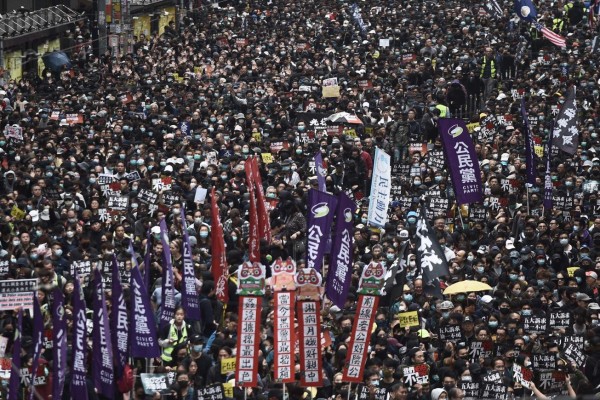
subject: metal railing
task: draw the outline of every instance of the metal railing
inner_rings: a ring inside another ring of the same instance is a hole
[[[10,38],[17,37],[40,31],[49,28],[74,22],[82,18],[82,15],[71,9],[63,5],[54,6],[34,11],[22,10],[16,10],[10,13],[3,15],[0,21],[0,38]]]

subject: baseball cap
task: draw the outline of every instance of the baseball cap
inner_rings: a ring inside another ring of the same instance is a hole
[[[577,293],[576,297],[576,301],[589,301],[592,299],[585,293]]]
[[[600,305],[598,303],[592,302],[594,303],[589,303],[587,308],[590,310],[600,310]]]
[[[592,277],[594,279],[598,279],[598,276],[596,272],[592,271],[587,271],[586,274],[587,277]]]
[[[442,309],[450,309],[454,308],[454,306],[452,302],[447,300],[441,303],[439,308]]]
[[[483,303],[489,304],[489,303],[493,301],[493,300],[492,296],[488,295],[485,295],[481,297],[480,301]]]

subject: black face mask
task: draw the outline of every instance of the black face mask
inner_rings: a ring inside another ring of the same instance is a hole
[[[499,309],[502,314],[506,315],[510,313],[510,308],[502,307]]]

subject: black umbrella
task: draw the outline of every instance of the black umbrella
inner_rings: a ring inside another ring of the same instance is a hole
[[[54,72],[60,72],[65,69],[62,67],[66,66],[69,70],[72,66],[71,62],[69,58],[64,52],[60,51],[53,51],[55,52],[48,53],[43,56],[42,59],[44,63],[47,68]]]

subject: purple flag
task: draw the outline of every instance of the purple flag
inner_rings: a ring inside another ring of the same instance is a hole
[[[165,219],[160,221],[161,239],[163,250],[163,258],[165,262],[166,268],[163,268],[162,285],[162,296],[160,318],[159,323],[161,328],[168,325],[175,315],[175,304],[174,279],[172,265],[172,260],[168,235],[168,231]]]
[[[183,207],[181,210],[181,220],[183,235],[183,281],[181,287],[182,301],[182,305],[185,311],[186,318],[195,321],[199,321],[201,316],[200,314],[199,299],[196,289],[194,268],[194,264],[192,256],[192,250],[189,240],[189,236],[185,219],[185,211]]]
[[[343,308],[348,294],[349,287],[351,282],[353,251],[353,217],[356,207],[355,203],[342,191],[338,196],[338,205],[336,213],[336,224],[335,235],[333,239],[331,258],[331,266],[327,275],[326,292],[328,298],[338,307]]]
[[[315,168],[318,184],[318,190],[325,192],[326,190],[326,177],[327,173],[325,168],[323,166],[323,162],[321,153],[320,151],[315,154],[314,162],[315,160]]]
[[[58,287],[53,290],[53,299],[51,311],[52,315],[53,347],[52,346],[53,362],[53,379],[52,398],[61,400],[65,381],[65,374],[67,367],[67,325],[64,310],[64,295]]]
[[[337,198],[333,195],[317,190],[309,189],[309,203],[307,227],[307,268],[314,268],[320,272],[324,256],[327,238],[329,235],[337,202]]]
[[[20,373],[21,369],[21,340],[22,332],[23,310],[19,309],[17,316],[17,324],[15,328],[14,335],[12,362],[11,372],[9,381],[8,392],[8,400],[17,400],[19,397],[19,391],[21,379]]]
[[[93,270],[94,277],[93,320],[93,329],[92,333],[93,339],[93,374],[94,384],[99,393],[110,399],[114,398],[114,381],[113,356],[111,338],[109,331],[109,326],[102,276],[98,269]]]
[[[458,204],[466,204],[482,202],[483,197],[479,164],[472,139],[469,134],[466,125],[464,121],[460,119],[440,118],[438,122],[439,126],[439,131],[451,175],[454,190]]]
[[[128,360],[128,345],[129,323],[126,304],[122,287],[120,273],[117,264],[116,256],[113,255],[112,282],[112,309],[110,321],[110,329],[113,355],[115,358],[115,380],[117,381],[122,378],[124,368]]]
[[[536,181],[536,161],[534,151],[534,145],[532,136],[529,127],[528,117],[525,105],[524,96],[521,99],[521,113],[523,121],[524,127],[524,134],[525,146],[526,160],[527,182],[532,185],[535,185]]]
[[[35,391],[34,386],[37,371],[39,364],[39,358],[42,351],[44,327],[42,314],[37,296],[37,290],[32,293],[34,298],[33,307],[33,337],[34,347],[31,371],[31,373],[29,400],[33,400]]]
[[[131,356],[137,358],[151,358],[160,356],[160,350],[158,344],[157,337],[156,322],[150,304],[150,300],[143,283],[141,275],[138,267],[134,265],[131,270],[131,319],[133,328],[131,332]]]
[[[87,334],[87,327],[86,306],[78,275],[76,274],[74,282],[73,303],[73,351],[72,373],[71,382],[71,398],[79,400],[88,400],[86,378],[87,370],[86,366]]]
[[[544,209],[544,213],[550,212],[552,210],[553,198],[552,200],[553,192],[553,186],[551,174],[551,164],[552,142],[552,135],[548,135],[548,140],[546,148],[546,166],[544,186],[544,198],[543,203]]]

